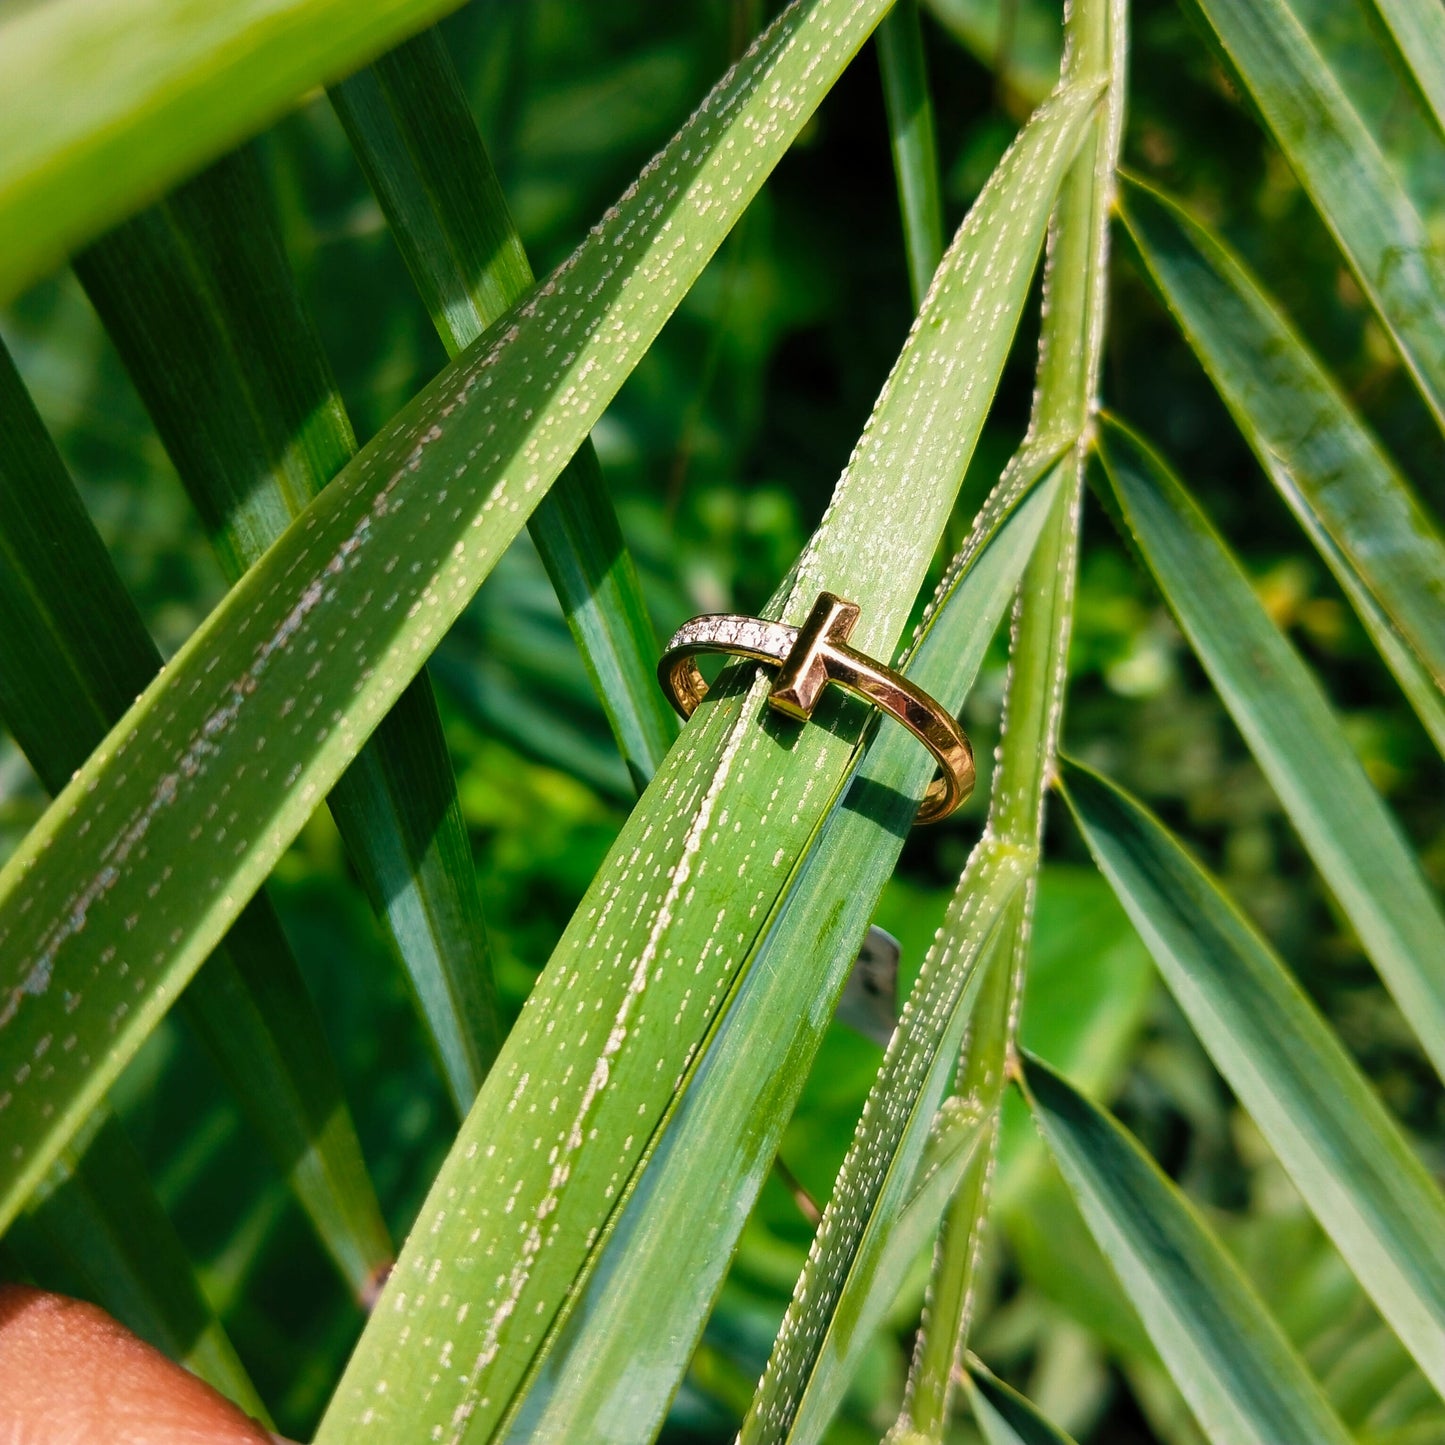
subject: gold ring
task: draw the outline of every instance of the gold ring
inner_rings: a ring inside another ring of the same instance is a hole
[[[737,615],[705,615],[694,618],[677,631],[669,641],[657,667],[659,679],[674,708],[685,718],[690,717],[709,690],[692,657],[698,653],[721,653],[749,658],[779,668],[768,699],[770,706],[797,720],[809,719],[826,685],[832,682],[880,708],[913,732],[936,759],[941,770],[929,785],[915,822],[934,823],[948,816],[968,798],[974,786],[975,768],[971,743],[944,706],[896,672],[846,645],[860,614],[859,606],[822,591],[802,627]]]

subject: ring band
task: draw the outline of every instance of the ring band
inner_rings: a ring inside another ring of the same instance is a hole
[[[826,684],[832,682],[888,713],[915,734],[938,762],[940,770],[928,787],[915,822],[936,822],[948,816],[966,800],[974,787],[975,769],[971,744],[953,716],[939,703],[901,675],[846,645],[860,615],[859,606],[822,591],[802,627],[737,615],[703,615],[690,620],[671,637],[658,664],[658,676],[663,689],[682,718],[690,717],[709,690],[693,659],[697,653],[720,653],[744,657],[779,668],[768,701],[773,708],[801,721],[810,718]]]

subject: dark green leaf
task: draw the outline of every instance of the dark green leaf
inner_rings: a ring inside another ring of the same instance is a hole
[[[1117,1121],[1084,1098],[1037,1059],[1028,1058],[1024,1080],[1034,1118],[1098,1241],[1173,1378],[1208,1437],[1232,1445],[1278,1445],[1284,1441],[1326,1445],[1350,1445],[1347,1432],[1245,1279],[1189,1203]]]
[[[1119,423],[1105,417],[1099,432],[1099,451],[1113,496],[1158,586],[1320,870],[1438,1071],[1445,1075],[1445,919],[1401,831],[1370,784],[1318,684],[1255,597],[1237,562],[1159,456]]]
[[[1410,68],[1441,129],[1445,132],[1445,11],[1432,0],[1376,0],[1375,7],[1394,35],[1400,56]]]
[[[878,28],[876,36],[901,213],[910,287],[915,309],[920,305],[943,250],[942,207],[933,115],[917,0],[897,0]]]
[[[1025,1398],[991,1373],[978,1360],[971,1358],[966,1361],[963,1379],[970,1403],[987,1445],[1075,1445],[1066,1433],[1046,1420]]]
[[[1041,856],[1044,802],[1055,762],[1062,719],[1077,572],[1085,437],[1097,400],[1107,293],[1110,199],[1122,139],[1128,30],[1125,5],[1118,0],[1080,0],[1065,17],[1065,81],[1092,79],[1107,86],[1105,104],[1064,183],[1051,221],[1037,377],[1029,426],[1030,437],[1055,436],[1069,440],[1062,493],[1021,581],[1010,640],[1010,662],[986,835],[1009,842],[1036,860]],[[952,1397],[970,1324],[981,1235],[989,1208],[1000,1132],[996,1124],[988,1129],[984,1157],[969,1173],[942,1221],[897,1430],[942,1442],[952,1411]],[[955,1086],[957,1095],[992,1120],[1000,1110],[1031,947],[1034,876],[1011,902],[995,947],[1002,957],[990,968]]]
[[[0,713],[47,788],[57,792],[160,667],[160,658],[4,348],[0,346],[0,412],[6,427],[0,451],[0,607],[10,624],[0,630]],[[187,1016],[205,1037],[239,1099],[292,1183],[299,1199],[358,1299],[369,1302],[391,1257],[390,1242],[318,1019],[274,910],[262,892],[246,908],[183,997]],[[32,1067],[56,1042],[65,1053],[71,1025],[62,1034],[32,1038]]]
[[[333,89],[333,101],[445,347],[456,356],[532,286],[532,271],[460,82],[437,31],[412,40]],[[635,569],[610,502],[594,448],[588,439],[538,506],[528,524],[637,788],[653,775],[677,732],[676,721],[655,682],[654,665],[657,647]]]
[[[26,1028],[0,1030],[0,1064],[12,1077],[30,1054],[25,1038],[77,1036],[47,1071],[26,1073],[0,1114],[0,1155],[12,1164],[0,1188],[0,1224],[9,1217],[352,759],[503,551],[806,118],[876,20],[884,0],[814,0],[786,13],[566,267],[445,372],[359,455],[245,577],[110,735],[0,872],[0,995],[9,1014],[25,1009]],[[98,973],[100,953],[123,943],[129,977]],[[884,610],[865,646],[885,643],[907,606]],[[885,576],[895,559],[868,553]],[[852,749],[841,745],[836,776]]]
[[[1264,468],[1326,561],[1439,747],[1445,745],[1445,542],[1390,457],[1363,423],[1344,394],[1254,278],[1220,240],[1165,197],[1137,182],[1124,182],[1124,220],[1150,272]]]
[[[859,1356],[891,1300],[900,1261],[890,1254],[893,1232],[913,1190],[933,1119],[943,1102],[986,970],[981,961],[1010,900],[1034,862],[1016,847],[986,839],[977,844],[955,893],[936,943],[926,959],[869,1096],[756,1395],[739,1436],[740,1445],[800,1444],[820,1440],[855,1370]],[[914,1221],[918,1244],[927,1238],[927,1218],[920,1211]],[[941,1212],[949,1194],[941,1189],[931,1203]],[[991,967],[999,967],[1000,950],[991,950]]]
[[[1197,0],[1200,7],[1296,174],[1335,236],[1360,285],[1382,320],[1437,420],[1445,425],[1445,298],[1445,264],[1431,229],[1431,219],[1380,143],[1350,86],[1349,68],[1359,63],[1355,57],[1340,56],[1338,66],[1312,30],[1319,23],[1304,0]],[[1420,140],[1430,153],[1421,162],[1437,171],[1445,162],[1445,137],[1431,125]],[[1380,40],[1362,24],[1354,49],[1377,47]],[[1392,103],[1410,103],[1401,86]]]
[[[41,1272],[48,1288],[61,1288],[100,1305],[140,1337],[199,1376],[257,1418],[267,1419],[265,1408],[235,1350],[201,1290],[183,1246],[150,1185],[143,1166],[118,1119],[104,1107],[56,1165],[38,1192],[29,1212],[14,1224],[5,1239],[34,1271]]]
[[[1141,806],[1094,773],[1072,765],[1065,772],[1064,792],[1100,867],[1114,887],[1198,1035],[1373,1301],[1439,1391],[1445,1383],[1445,1200],[1361,1073],[1281,963],[1214,882]]]
[[[561,1310],[732,991],[766,932],[848,775],[867,717],[847,699],[827,700],[825,725],[800,728],[762,718],[768,681],[754,668],[738,668],[697,713],[627,823],[555,950],[435,1187],[389,1287],[399,1304],[377,1310],[322,1430],[333,1439],[363,1417],[418,1420],[414,1399],[427,1399],[418,1428],[461,1415],[478,1434],[493,1430],[522,1386],[551,1320]],[[820,526],[769,614],[801,620],[822,588],[869,600],[851,640],[865,650],[891,656],[980,429],[1025,297],[1053,193],[1099,92],[1091,85],[1065,91],[1037,116],[963,225]],[[452,1340],[478,1367],[436,1389],[428,1360],[398,1354],[399,1336],[423,1333]],[[442,1256],[475,1304],[459,1323],[450,1293],[430,1291],[427,1276]],[[594,1007],[578,1011],[573,990],[584,978]],[[499,1275],[487,1251],[506,1252],[514,1267]],[[820,84],[824,68],[799,56],[794,62]],[[761,1040],[753,1065],[767,1068]]]
[[[244,148],[95,244],[77,260],[77,270],[124,360],[233,581],[254,563],[355,451],[351,427],[291,275],[256,155]],[[414,680],[332,792],[331,809],[374,909],[409,975],[459,1114],[468,1109],[501,1041],[495,987],[470,850],[437,708],[425,675]]]
[[[690,1356],[749,1211],[756,1199],[822,1039],[857,943],[899,856],[933,763],[903,729],[883,728],[876,734],[841,805],[831,814],[779,919],[763,942],[716,1039],[702,1056],[667,1128],[603,1248],[596,1266],[510,1429],[509,1438],[573,1438],[607,1401],[625,1396],[629,1422],[641,1439],[657,1427]],[[1058,489],[1056,473],[1034,484],[1045,457],[1012,466],[976,523],[973,537],[942,586],[908,670],[911,677],[955,711],[961,706]],[[757,1040],[766,1031],[779,1055],[773,1068],[759,1069]]]

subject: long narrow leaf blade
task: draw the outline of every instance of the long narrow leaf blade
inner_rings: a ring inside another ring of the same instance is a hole
[[[202,0],[60,0],[10,8],[0,34],[0,208],[7,225],[0,251],[0,299],[7,299],[77,247],[200,165],[257,131],[313,87],[340,76],[456,7],[458,0],[386,0],[386,4],[356,4],[349,0],[236,0],[221,7]],[[65,77],[66,104],[56,104],[56,77]]]
[[[1362,943],[1439,1072],[1445,1075],[1445,919],[1400,829],[1369,782],[1319,686],[1258,602],[1237,562],[1158,455],[1116,421],[1105,418],[1099,431],[1099,451],[1112,494],[1161,592]]]
[[[625,1401],[628,1423],[641,1440],[658,1427],[684,1371],[825,1032],[861,936],[900,854],[933,764],[901,728],[877,732],[842,803],[830,816],[779,919],[759,949],[716,1041],[708,1048],[612,1232],[525,1405],[510,1425],[509,1438],[576,1439],[607,1402]],[[978,520],[956,570],[941,585],[929,628],[907,668],[910,677],[955,712],[961,707],[1058,490],[1057,474],[1035,481],[1049,457],[1033,456],[1010,468]],[[767,1035],[778,1055],[772,1068],[759,1069],[757,1039]],[[745,1137],[747,1150],[720,1146]]]
[[[507,1407],[703,1042],[809,850],[854,761],[866,715],[845,698],[827,700],[828,725],[797,728],[761,719],[767,680],[741,668],[694,717],[623,830],[541,977],[434,1189],[388,1289],[398,1304],[375,1314],[323,1426],[321,1440],[340,1438],[362,1415],[484,1435]],[[1053,191],[1098,95],[1092,87],[1061,94],[1021,137],[966,221],[816,532],[778,608],[788,620],[803,618],[821,589],[869,599],[851,641],[874,654],[891,655],[979,433],[1024,301]],[[433,1389],[430,1364],[397,1361],[395,1343],[401,1334],[444,1330],[473,1366]],[[438,1251],[454,1258],[458,1285],[475,1299],[463,1331],[425,1284]],[[570,989],[586,976],[593,1007],[580,1014]],[[806,70],[811,83],[821,78],[822,62]]]
[[[1362,1075],[1282,964],[1211,879],[1139,804],[1096,775],[1072,765],[1065,774],[1064,792],[1101,869],[1109,879],[1196,1032],[1364,1287],[1438,1391],[1445,1389],[1445,1200]]]
[[[1312,33],[1301,0],[1198,0],[1201,8],[1288,160],[1338,242],[1365,293],[1391,335],[1437,420],[1445,426],[1445,329],[1438,323],[1445,306],[1445,266],[1426,219],[1394,169],[1348,91],[1347,77],[1337,73]],[[1432,139],[1432,166],[1445,165],[1445,137],[1436,132]],[[1378,39],[1363,30],[1358,45],[1379,44]]]
[[[1036,1059],[1028,1059],[1024,1084],[1035,1120],[1088,1223],[1175,1382],[1209,1439],[1234,1445],[1278,1445],[1285,1441],[1325,1445],[1349,1445],[1348,1433],[1244,1277],[1183,1196],[1120,1125]]]
[[[739,1435],[740,1445],[802,1444],[820,1439],[851,1378],[858,1356],[889,1303],[895,1279],[882,1275],[890,1234],[911,1192],[933,1117],[943,1102],[984,972],[980,962],[1007,904],[1031,868],[1032,857],[1012,846],[985,839],[976,846],[875,1080],[756,1395]],[[935,1201],[940,1210],[948,1197],[941,1193]]]
[[[1399,54],[1409,68],[1431,108],[1441,131],[1445,134],[1445,11],[1431,0],[1375,0],[1375,7],[1393,34]]]
[[[986,833],[1029,851],[1036,861],[1041,854],[1045,799],[1061,731],[1074,607],[1083,487],[1084,437],[1096,407],[1108,294],[1111,201],[1123,131],[1128,18],[1122,0],[1080,0],[1066,12],[1065,79],[1095,78],[1108,86],[1104,106],[1064,183],[1051,221],[1038,368],[1028,434],[1067,436],[1070,447],[1062,496],[1021,581],[1010,639],[1010,661]],[[983,1230],[990,1209],[999,1129],[990,1128],[984,1158],[968,1173],[940,1228],[896,1434],[918,1433],[936,1442],[945,1438],[969,1327]],[[990,971],[955,1086],[957,1095],[993,1118],[1002,1107],[1007,1061],[1012,1051],[1031,948],[1035,876],[1012,902],[998,949],[1007,956]]]
[[[1255,279],[1221,241],[1170,200],[1136,181],[1125,181],[1122,215],[1149,271],[1264,468],[1331,569],[1439,746],[1445,745],[1445,540],[1383,448],[1363,423],[1338,386]]]
[[[963,1372],[963,1380],[971,1406],[987,1445],[1075,1445],[1066,1433],[1046,1420],[1029,1401],[994,1376],[976,1360],[969,1360]]]
[[[1001,925],[954,1086],[955,1096],[990,1119],[982,1157],[970,1171],[942,1219],[931,1268],[926,1310],[917,1334],[902,1411],[892,1433],[901,1438],[941,1439],[949,1418],[959,1355],[966,1333],[979,1234],[989,1207],[1009,1037],[1028,952],[1032,913],[1028,892],[1036,885],[1032,875],[1012,900]],[[1068,636],[1081,485],[1080,457],[1075,443],[1060,464],[1060,491],[1023,575],[1015,604],[1001,749],[994,778],[987,837],[1003,837],[1036,863],[1041,837],[1042,810],[1039,802],[1056,742],[1062,697],[1054,654]]]
[[[561,271],[447,369],[343,471],[223,602],[97,751],[0,873],[0,1017],[26,1009],[25,1035],[76,1039],[45,1071],[27,1072],[0,1110],[0,1225],[6,1220],[343,771],[490,570],[843,65],[861,44],[886,0],[813,0],[788,9]],[[29,1052],[17,1028],[0,1028],[0,1063],[13,1076]],[[121,946],[129,977],[101,971],[100,953]],[[896,616],[885,610],[876,641],[885,643]]]
[[[921,303],[943,250],[942,201],[933,113],[917,0],[898,0],[879,26],[876,36],[908,265],[909,282],[915,308]]]
[[[533,285],[532,271],[458,76],[436,30],[405,44],[333,89],[333,103],[445,347],[456,356]],[[528,520],[530,530],[633,779],[639,790],[655,772],[677,732],[676,721],[654,680],[657,647],[635,567],[607,493],[595,450],[588,439]]]
[[[102,1108],[80,1140],[55,1165],[27,1215],[16,1221],[5,1240],[50,1288],[74,1289],[84,1298],[99,1305],[143,1339],[215,1387],[253,1416],[266,1419],[266,1410],[235,1350],[205,1297],[180,1239],[151,1187],[143,1165],[117,1116]],[[53,1251],[59,1279],[47,1268]]]
[[[0,345],[0,414],[5,420],[5,445],[0,450],[0,609],[8,623],[0,632],[0,714],[48,789],[58,791],[162,662],[15,369]],[[356,1297],[370,1301],[391,1258],[390,1242],[321,1026],[274,910],[263,891],[244,910],[183,998],[188,1016],[207,1041],[241,1103],[267,1143]]]
[[[93,245],[75,266],[122,357],[233,582],[254,563],[353,453],[356,444],[333,378],[293,281],[258,160],[249,146],[227,158]],[[459,1115],[468,1109],[501,1041],[496,992],[472,858],[435,699],[424,673],[411,684],[331,793],[332,813],[369,898],[411,981]]]

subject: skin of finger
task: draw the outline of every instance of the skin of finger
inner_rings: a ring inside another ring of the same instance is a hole
[[[0,1285],[0,1445],[161,1445],[272,1445],[272,1437],[211,1387],[178,1366],[91,1304],[24,1286]]]

